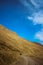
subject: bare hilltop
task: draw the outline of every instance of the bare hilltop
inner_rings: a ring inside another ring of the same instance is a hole
[[[9,30],[5,27],[1,25],[0,26],[0,65],[43,65],[43,46],[37,43],[31,42],[22,38],[16,34],[16,33]]]

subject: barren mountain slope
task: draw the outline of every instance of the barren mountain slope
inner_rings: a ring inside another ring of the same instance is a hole
[[[16,33],[9,30],[1,25],[0,26],[0,65],[43,65],[43,46],[42,45],[31,42],[19,37]]]

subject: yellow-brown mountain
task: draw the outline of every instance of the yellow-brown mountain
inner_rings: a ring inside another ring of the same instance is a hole
[[[43,65],[43,46],[37,43],[31,42],[20,37],[19,37],[16,33],[9,30],[5,27],[1,25],[0,26],[0,65]]]

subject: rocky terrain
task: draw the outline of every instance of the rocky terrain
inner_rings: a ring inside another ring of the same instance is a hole
[[[0,26],[0,65],[43,65],[43,46],[37,43],[31,42],[20,37],[19,37],[16,33],[9,30],[5,27],[1,25]]]

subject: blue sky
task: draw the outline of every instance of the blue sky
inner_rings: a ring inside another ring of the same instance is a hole
[[[11,30],[15,32],[20,36],[23,38],[24,38],[33,42],[38,42],[42,44],[43,44],[43,5],[41,0],[37,1],[38,0],[34,1],[36,0],[0,0],[0,24],[4,25],[6,27]],[[40,4],[40,2],[41,2],[41,3]]]

